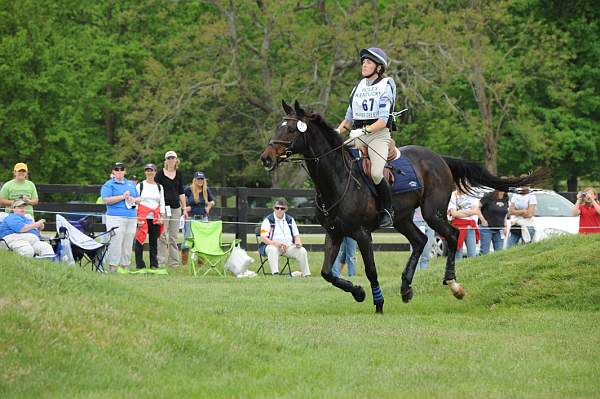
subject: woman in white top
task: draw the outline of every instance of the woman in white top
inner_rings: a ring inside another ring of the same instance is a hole
[[[459,229],[458,243],[455,258],[457,260],[462,258],[462,251],[463,241],[467,248],[467,257],[475,257],[477,254],[476,244],[479,239],[479,232],[477,224],[480,218],[482,226],[487,226],[487,222],[481,213],[479,200],[458,188],[451,196],[448,208],[448,214],[452,219],[452,225]]]
[[[146,267],[143,258],[143,245],[148,235],[150,259],[150,268],[154,269],[158,268],[157,250],[158,246],[158,238],[164,229],[165,206],[164,191],[161,185],[155,181],[156,167],[153,163],[145,165],[144,170],[146,179],[137,185],[137,190],[141,197],[141,201],[138,206],[137,216],[138,220],[138,227],[135,238],[136,269],[142,269]]]
[[[510,199],[509,211],[511,227],[510,234],[507,241],[507,247],[512,247],[520,242],[527,243],[532,242],[535,234],[535,230],[533,226],[533,218],[537,202],[536,196],[530,191],[529,187],[521,187]]]

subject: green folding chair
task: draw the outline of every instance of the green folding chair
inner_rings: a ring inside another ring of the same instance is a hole
[[[221,242],[222,236],[222,221],[203,222],[192,220],[191,227],[192,237],[189,241],[190,249],[189,264],[191,273],[195,276],[198,276],[197,263],[198,260],[202,261],[206,269],[203,275],[207,275],[210,271],[214,271],[221,276],[225,276],[226,272],[225,267],[225,262],[228,256],[235,244],[240,242],[240,240],[235,240],[231,243],[227,244]]]

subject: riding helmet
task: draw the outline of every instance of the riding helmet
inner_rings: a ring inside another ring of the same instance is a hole
[[[361,63],[366,58],[367,58],[379,65],[382,65],[387,68],[388,64],[388,58],[386,54],[382,49],[375,47],[369,48],[360,50],[360,59]]]

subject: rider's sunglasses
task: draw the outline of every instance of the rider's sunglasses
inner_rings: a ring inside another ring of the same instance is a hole
[[[286,209],[286,207],[276,206],[273,208],[276,210],[281,210],[285,211]]]

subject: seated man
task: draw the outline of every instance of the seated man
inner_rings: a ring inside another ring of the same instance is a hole
[[[24,200],[18,199],[12,203],[12,211],[0,224],[0,238],[3,238],[8,247],[20,255],[32,257],[35,256],[51,256],[55,254],[52,247],[49,243],[40,241],[40,232],[44,227],[45,220],[42,219],[36,222],[32,222],[31,218],[25,214],[27,204]]]
[[[275,203],[273,213],[268,215],[264,220],[260,228],[261,240],[266,245],[265,252],[267,256],[271,271],[274,275],[279,273],[278,260],[279,256],[284,256],[298,260],[303,277],[310,276],[310,270],[308,265],[307,252],[302,246],[298,229],[295,220],[291,216],[286,214],[288,203],[284,198],[280,198]]]

